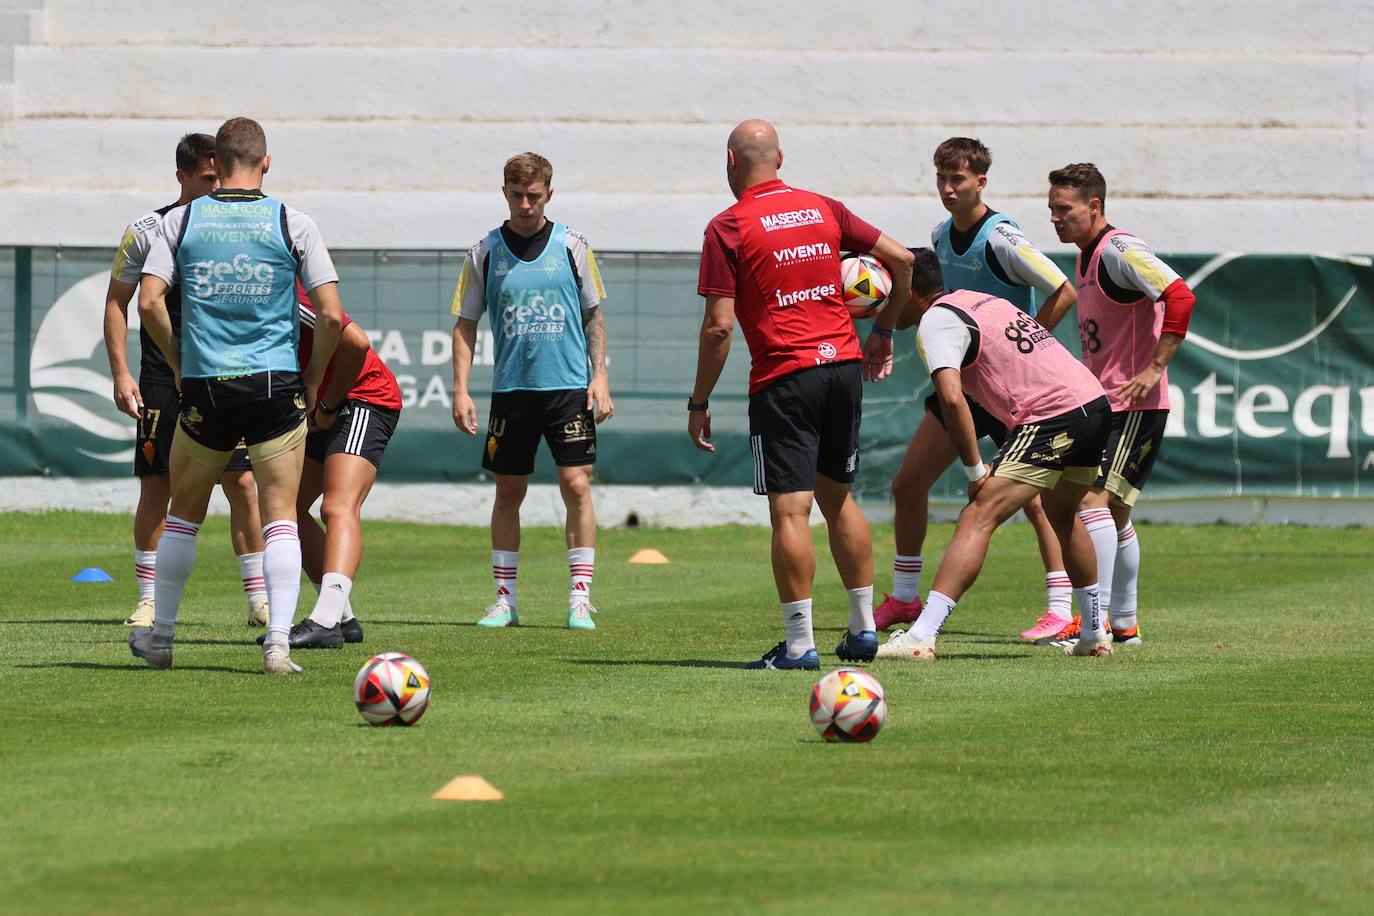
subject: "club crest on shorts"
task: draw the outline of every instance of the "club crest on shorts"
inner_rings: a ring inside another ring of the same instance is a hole
[[[486,448],[488,459],[489,461],[493,460],[499,444],[497,435],[493,434],[488,437]]]

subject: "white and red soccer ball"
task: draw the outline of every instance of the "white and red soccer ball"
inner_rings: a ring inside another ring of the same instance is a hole
[[[882,685],[871,675],[864,671],[855,669],[839,669],[824,676],[812,689],[810,699],[810,714],[812,723],[823,738],[831,742],[867,742],[877,736],[887,718],[887,706]]]
[[[353,693],[356,706],[363,718],[372,725],[385,726],[399,725],[406,726],[415,724],[425,712],[429,704],[431,681],[426,669],[412,657],[398,652],[386,652],[373,657],[359,671],[355,679]]]
[[[885,305],[892,286],[891,275],[881,261],[871,255],[855,255],[844,258],[841,262],[841,285],[843,300],[851,316],[855,318],[866,318],[877,314]]]

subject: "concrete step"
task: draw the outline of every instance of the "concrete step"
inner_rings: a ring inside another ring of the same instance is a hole
[[[1374,238],[1374,207],[1367,201],[1291,200],[1223,200],[1194,202],[1117,196],[1108,201],[1113,223],[1140,235],[1160,251],[1221,251],[1300,252],[1368,249],[1350,241]],[[314,216],[331,248],[463,249],[507,216],[501,198],[494,192],[426,192],[298,191],[285,184],[269,181],[267,189]],[[727,192],[710,195],[679,195],[566,193],[556,196],[548,215],[583,230],[599,251],[699,251],[706,221],[732,201]],[[28,244],[114,247],[128,221],[168,201],[169,193],[121,190],[101,193],[45,188],[0,191],[6,219],[0,221],[0,245]],[[944,213],[930,195],[852,196],[845,202],[860,215],[909,245],[928,244],[929,229]],[[999,197],[998,206],[1020,216],[1030,235],[1047,251],[1066,250],[1034,215],[1044,207],[1043,197]]]
[[[231,86],[247,111],[264,120],[291,120],[307,112],[317,119],[410,119],[496,121],[724,122],[755,114],[786,122],[860,125],[879,144],[892,124],[972,122],[987,125],[1119,125],[1352,127],[1374,121],[1374,67],[1350,55],[1245,54],[1197,56],[1165,54],[926,52],[883,54],[849,52],[413,49],[399,55],[392,50],[320,48],[83,48],[34,46],[14,50],[19,113],[24,117],[222,118],[222,95],[206,88]],[[968,74],[983,74],[991,91],[971,92]]]
[[[1297,6],[1290,0],[1202,3],[1185,0],[1105,0],[1067,5],[1009,0],[984,0],[968,15],[953,14],[949,7],[898,0],[874,0],[839,10],[829,1],[742,4],[727,0],[675,3],[668,0],[634,0],[541,4],[537,14],[518,15],[506,4],[417,0],[385,4],[320,0],[237,0],[234,16],[218,21],[205,5],[175,0],[140,0],[133,15],[129,6],[93,0],[52,0],[48,5],[50,40],[59,44],[346,45],[376,47],[494,47],[769,48],[852,50],[1078,50],[1187,53],[1264,51],[1364,53],[1374,49],[1374,6],[1362,0],[1329,0]]]
[[[1365,164],[1374,159],[1374,127],[1360,130],[989,126],[963,123],[890,126],[874,133],[865,126],[780,125],[788,178],[835,196],[933,195],[932,150],[951,135],[978,135],[994,152],[987,199],[996,205],[1003,197],[1035,197],[1045,192],[1047,171],[1071,161],[1094,161],[1108,178],[1110,195],[1181,199],[1247,197],[1290,199],[1308,197],[1367,198],[1374,195],[1374,176]],[[459,122],[383,121],[360,122],[270,121],[265,124],[274,161],[271,180],[299,190],[459,191],[495,195],[505,158],[526,148],[538,151],[553,160],[558,193],[724,194],[723,149],[731,124],[502,124]],[[25,119],[0,123],[0,187],[130,188],[159,194],[173,191],[173,148],[180,135],[190,130],[215,131],[216,121]],[[1043,204],[1018,218],[1037,222],[1043,215]],[[1322,168],[1311,168],[1314,150],[1321,150]]]

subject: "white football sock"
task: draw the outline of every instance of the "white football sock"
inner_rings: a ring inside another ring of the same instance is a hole
[[[1046,572],[1047,608],[1057,616],[1067,621],[1073,617],[1072,604],[1073,597],[1071,582],[1065,570]]]
[[[155,620],[153,631],[156,635],[169,637],[173,634],[184,590],[194,565],[196,550],[196,538],[200,525],[167,515],[163,533],[158,543],[155,585]]]
[[[332,628],[340,623],[344,610],[347,606],[352,583],[349,578],[338,573],[325,573],[322,579],[318,598],[309,618],[323,627]]]
[[[923,566],[921,555],[909,556],[898,555],[894,558],[893,567],[893,592],[892,597],[900,601],[909,603],[915,600],[919,594],[921,574]]]
[[[922,640],[935,637],[945,621],[955,608],[957,602],[942,593],[932,590],[925,599],[924,609],[908,631],[914,638]]]
[[[876,631],[873,613],[873,588],[871,584],[863,588],[847,589],[850,606],[850,612],[848,624],[848,632],[858,635],[864,631]]]
[[[269,625],[265,645],[286,645],[289,640],[289,631],[295,615],[299,596],[302,559],[297,523],[293,521],[279,520],[267,523],[263,529],[265,547],[263,566],[269,605]]]
[[[1119,529],[1113,580],[1111,586],[1110,615],[1114,630],[1123,631],[1137,627],[1137,591],[1140,562],[1140,551],[1137,535],[1129,519],[1123,529]]]
[[[266,598],[266,586],[263,571],[263,552],[243,554],[238,557],[244,589],[250,610],[254,601],[259,599]]]
[[[343,611],[340,619],[340,623],[346,623],[354,619],[354,613],[351,604],[351,597],[345,602]],[[321,583],[311,580],[311,584],[318,596],[321,591]]]
[[[789,658],[798,658],[814,647],[814,638],[812,630],[812,598],[805,598],[797,601],[782,603],[781,608],[785,631],[786,653]]]
[[[576,600],[590,601],[590,591],[594,571],[595,549],[588,547],[568,549],[568,560],[570,575],[570,589],[569,600],[570,604]]]
[[[135,571],[139,587],[139,598],[141,599],[153,597],[155,580],[157,548],[148,552],[136,549],[134,553]]]
[[[1103,640],[1107,638],[1106,627],[1106,614],[1101,607],[1099,586],[1095,584],[1090,586],[1073,589],[1081,620],[1081,638],[1092,638]]]
[[[505,604],[512,609],[517,608],[517,573],[519,552],[492,549],[491,554],[492,570],[496,588],[496,602]]]
[[[1105,620],[1108,614],[1116,555],[1117,540],[1115,523],[1108,508],[1080,510],[1079,517],[1091,538],[1096,556],[1097,582],[1100,591],[1099,604]]]

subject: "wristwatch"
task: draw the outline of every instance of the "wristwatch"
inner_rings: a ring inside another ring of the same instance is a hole
[[[709,399],[699,403],[693,401],[690,396],[687,403],[687,408],[689,412],[703,412],[709,410]]]
[[[316,406],[324,415],[335,415],[342,405],[341,403],[338,407],[330,408],[324,400],[317,398]]]

